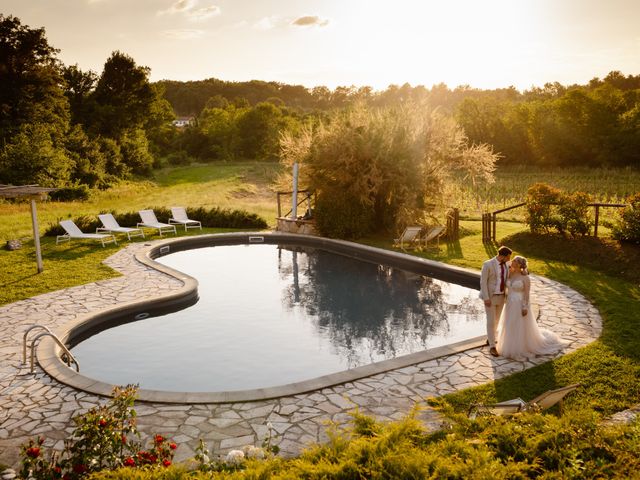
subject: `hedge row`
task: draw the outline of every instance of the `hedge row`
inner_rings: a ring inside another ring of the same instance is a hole
[[[268,226],[266,221],[256,214],[240,210],[221,209],[216,207],[210,209],[200,208],[186,208],[188,218],[201,221],[203,227],[214,228],[263,229]],[[103,226],[97,216],[83,215],[72,219],[83,232],[95,232],[96,228]],[[135,227],[141,220],[138,212],[131,212],[121,213],[111,212],[122,227]],[[165,207],[147,207],[155,212],[156,216],[160,222],[167,222],[172,216],[170,209]],[[57,223],[49,225],[44,236],[52,236],[61,235],[65,233],[61,226]]]

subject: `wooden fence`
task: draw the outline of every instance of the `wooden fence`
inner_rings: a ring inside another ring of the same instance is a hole
[[[491,212],[482,214],[482,241],[487,242],[496,241],[496,235],[497,215],[513,209],[525,206],[527,204],[523,202],[509,207]],[[596,203],[591,203],[587,206],[595,208],[594,231],[593,236],[598,237],[599,213],[599,208],[623,208],[627,206],[626,204]]]

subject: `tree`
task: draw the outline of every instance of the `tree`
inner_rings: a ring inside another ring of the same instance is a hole
[[[42,123],[53,127],[54,131],[63,133],[68,124],[68,106],[61,88],[62,80],[60,75],[58,61],[55,56],[58,51],[48,44],[44,29],[32,29],[27,26],[23,26],[17,17],[0,15],[0,146],[11,142],[12,137],[21,131],[22,126],[26,124]]]
[[[95,120],[95,128],[97,132],[112,138],[118,138],[128,130],[144,126],[152,112],[153,105],[157,97],[157,93],[152,87],[148,79],[150,71],[148,67],[137,66],[133,58],[116,50],[106,61],[101,75],[97,83],[93,96],[96,103]]]
[[[302,163],[301,183],[317,192],[316,217],[321,233],[336,237],[357,237],[378,230],[391,230],[408,221],[414,222],[425,214],[427,203],[437,203],[453,174],[458,171],[466,172],[470,181],[491,180],[496,157],[486,145],[469,146],[463,131],[451,118],[412,105],[405,108],[370,110],[362,105],[336,113],[328,123],[323,123],[314,129],[307,127],[298,135],[284,134],[281,144],[284,163]]]
[[[91,71],[84,72],[76,65],[62,68],[62,74],[65,84],[65,95],[68,100],[71,112],[71,121],[75,124],[87,124],[91,117],[91,96],[97,80],[97,75]]]
[[[57,146],[55,139],[57,133],[54,126],[38,123],[24,123],[0,153],[0,179],[1,183],[20,184],[29,183],[43,186],[58,187],[63,186],[71,180],[71,173],[74,167],[74,163],[67,155],[64,149]]]

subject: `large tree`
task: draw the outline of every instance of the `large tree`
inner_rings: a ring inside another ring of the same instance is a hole
[[[0,146],[7,144],[21,129],[24,124],[46,123],[56,131],[63,132],[68,126],[68,106],[61,87],[60,65],[55,55],[59,51],[48,44],[43,28],[33,29],[21,24],[17,17],[0,15]]]
[[[152,87],[148,79],[150,68],[136,65],[134,58],[115,50],[105,63],[103,71],[97,83],[93,96],[96,104],[95,117],[95,127],[99,133],[112,138],[118,138],[128,130],[145,125],[152,111],[153,104],[157,97],[157,93]]]
[[[424,217],[429,203],[440,203],[445,188],[456,171],[464,172],[471,183],[481,179],[491,179],[496,157],[486,145],[470,146],[463,131],[452,119],[426,109],[410,106],[393,109],[370,110],[361,106],[338,112],[327,122],[304,130],[299,136],[284,135],[282,142],[284,163],[300,162],[302,185],[317,192],[316,216],[317,224],[323,234],[336,237],[357,237],[378,230],[392,230],[409,222],[414,222]]]

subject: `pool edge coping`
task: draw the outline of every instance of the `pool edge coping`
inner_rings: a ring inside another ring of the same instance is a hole
[[[113,317],[140,310],[144,305],[165,306],[176,305],[197,297],[197,279],[155,261],[161,255],[161,249],[169,247],[168,253],[205,246],[262,243],[282,243],[288,240],[308,246],[322,247],[340,253],[350,253],[364,261],[379,257],[394,261],[401,266],[413,266],[424,274],[432,276],[451,274],[458,280],[462,279],[467,285],[477,285],[479,280],[478,272],[376,247],[350,242],[319,237],[276,232],[234,232],[230,233],[201,235],[156,241],[141,252],[134,253],[132,258],[148,267],[183,282],[182,287],[162,296],[126,302],[107,309],[97,310],[83,315],[63,325],[56,333],[63,342],[97,324],[108,321]],[[413,353],[302,381],[276,386],[254,389],[216,392],[179,392],[145,389],[138,389],[138,400],[157,403],[188,404],[206,404],[257,401],[296,395],[354,381],[359,379],[485,346],[485,335],[462,341]],[[39,364],[47,374],[64,384],[83,391],[105,396],[111,396],[114,385],[88,377],[76,372],[61,361],[59,349],[51,338],[44,338],[37,346],[36,352]],[[250,237],[263,239],[251,242]]]

